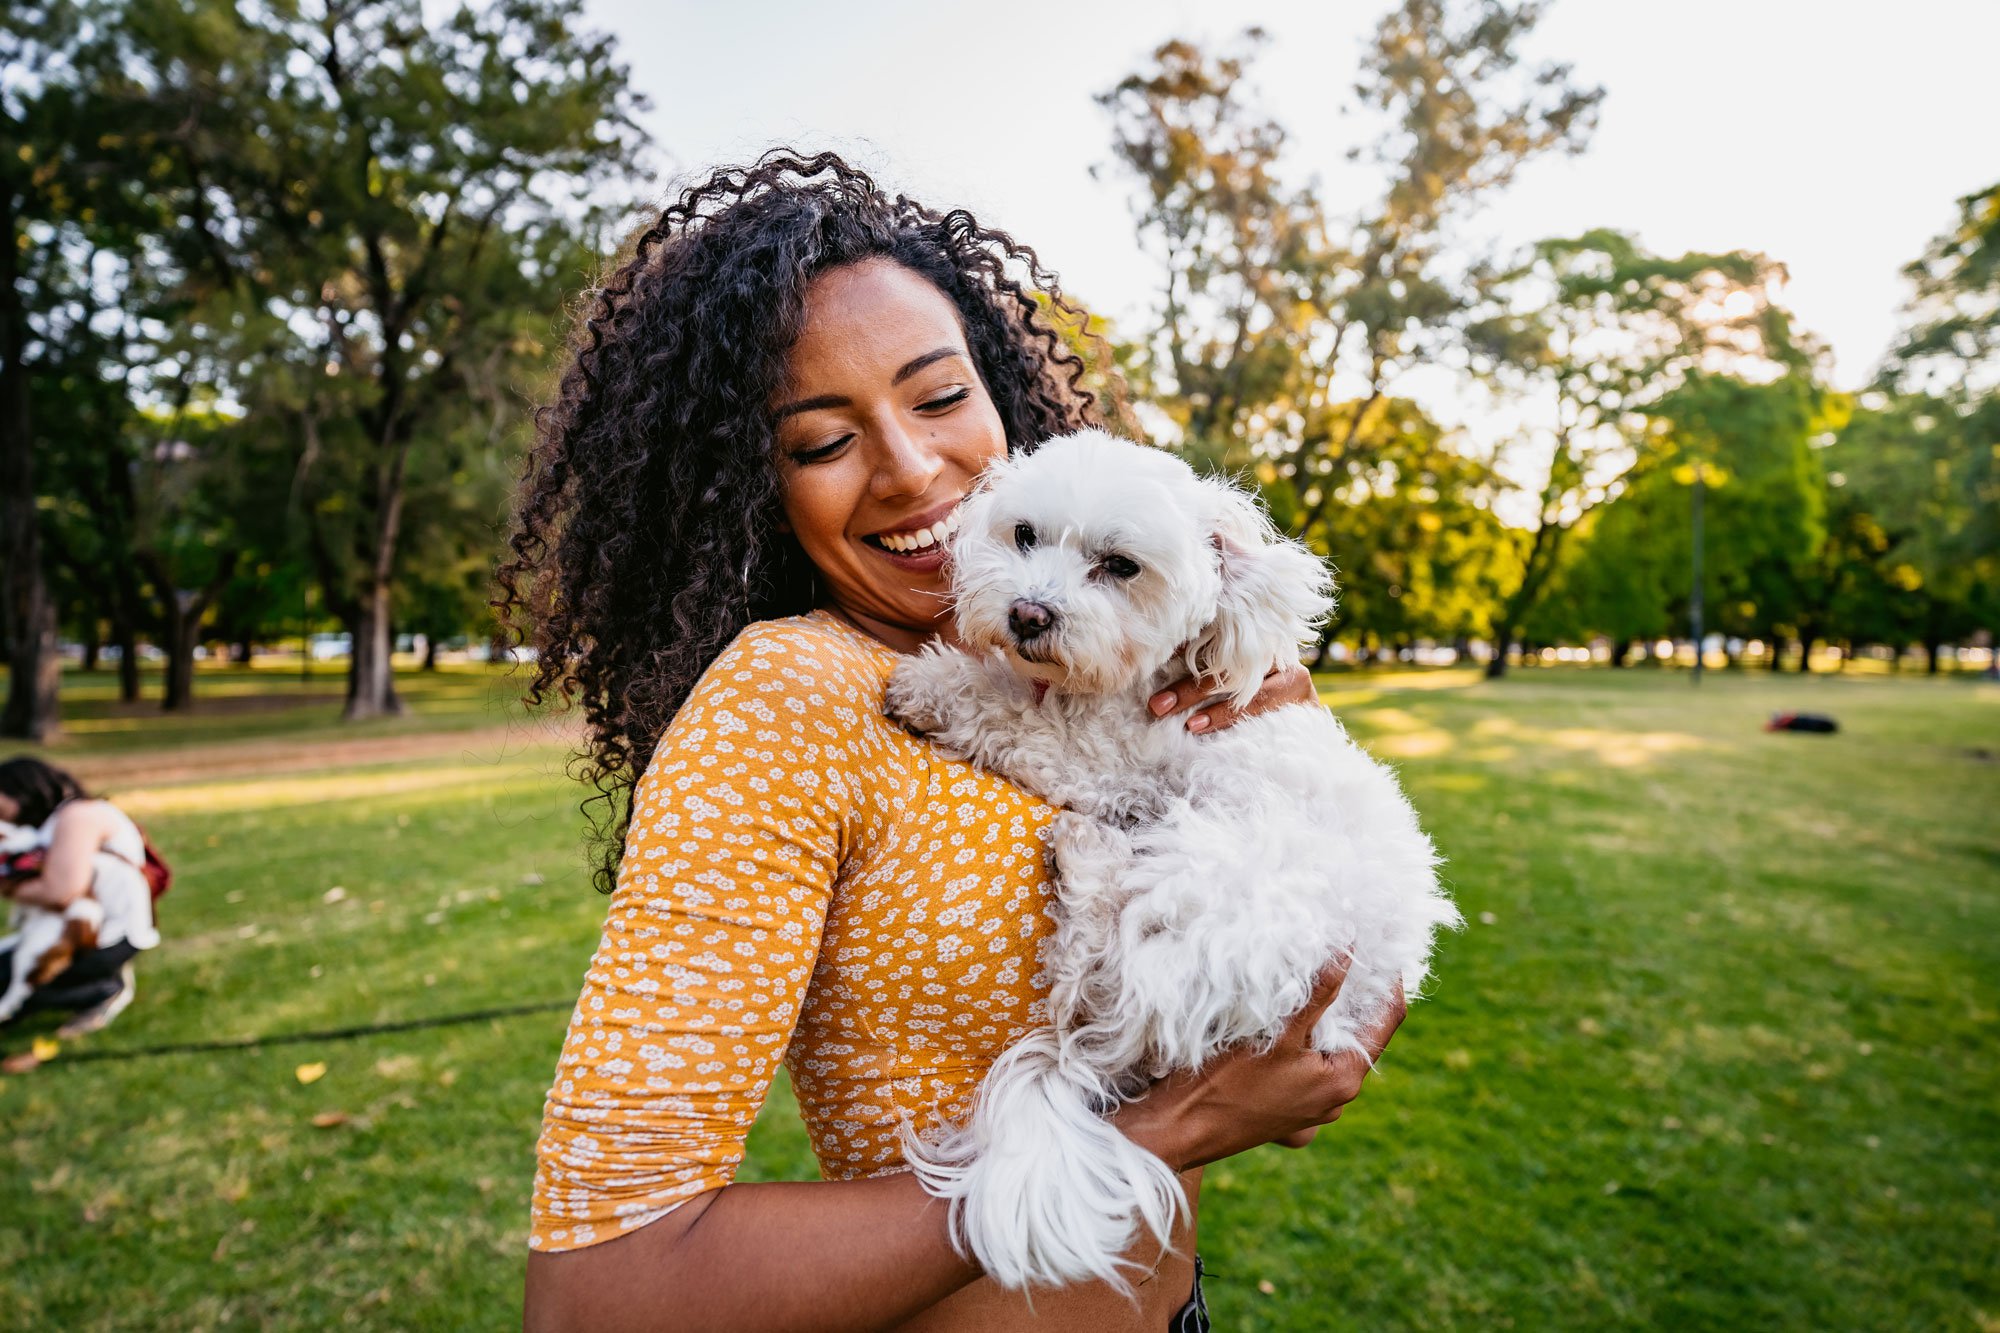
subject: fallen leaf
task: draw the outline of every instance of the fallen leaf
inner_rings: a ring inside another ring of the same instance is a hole
[[[521,876],[520,883],[524,885],[542,885],[545,881],[543,876],[537,873],[530,872]]]
[[[348,894],[343,886],[335,886],[323,893],[323,901],[327,904],[336,904],[344,900]]]
[[[32,1043],[32,1053],[38,1062],[43,1062],[55,1059],[60,1052],[60,1044],[56,1039],[45,1037],[36,1037]]]
[[[335,1128],[347,1123],[350,1117],[347,1112],[340,1110],[329,1110],[317,1114],[312,1117],[311,1122],[314,1127],[325,1129]]]
[[[1275,1294],[1276,1288],[1273,1282],[1268,1279],[1261,1279],[1257,1285],[1259,1291],[1266,1296]]]
[[[296,1080],[302,1084],[311,1084],[325,1076],[328,1066],[323,1062],[315,1062],[299,1065],[295,1071]]]

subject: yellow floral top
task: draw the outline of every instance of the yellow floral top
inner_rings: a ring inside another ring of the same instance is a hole
[[[964,1113],[979,1080],[999,1053],[1043,1018],[1037,945],[1053,931],[1043,848],[1053,809],[1005,781],[943,755],[881,715],[881,692],[898,655],[833,616],[818,613],[749,626],[707,670],[667,731],[637,789],[619,878],[545,1106],[533,1200],[531,1247],[558,1252],[608,1240],[655,1220],[688,1197],[729,1184],[780,1059],[786,1061],[823,1175],[847,1179],[900,1167],[899,1127]]]

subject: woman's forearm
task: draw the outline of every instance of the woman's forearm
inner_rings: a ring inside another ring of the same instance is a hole
[[[661,1329],[753,1331],[870,1329],[896,1323],[930,1307],[981,1276],[975,1263],[956,1254],[948,1239],[946,1206],[928,1196],[915,1176],[907,1173],[845,1182],[740,1184],[699,1196],[657,1221],[619,1239],[563,1253],[534,1252],[528,1262],[525,1326],[530,1333]]]

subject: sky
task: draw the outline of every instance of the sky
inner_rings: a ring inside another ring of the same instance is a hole
[[[617,35],[635,83],[653,102],[645,121],[659,157],[634,169],[661,196],[678,176],[753,158],[772,144],[841,149],[887,184],[937,207],[965,207],[1035,248],[1071,293],[1130,333],[1146,326],[1160,275],[1137,245],[1131,215],[1134,184],[1111,162],[1108,119],[1092,100],[1174,36],[1221,44],[1254,22],[1272,36],[1251,77],[1263,104],[1289,132],[1287,172],[1316,181],[1336,214],[1365,205],[1377,183],[1345,156],[1370,126],[1349,107],[1361,41],[1388,7],[1384,0],[1200,3],[1183,0],[1024,0],[989,6],[896,0],[725,2],[587,0],[588,21]],[[1906,288],[1899,271],[1953,220],[1955,200],[2000,178],[1991,93],[2000,38],[2000,0],[1681,0],[1670,7],[1619,0],[1556,0],[1528,47],[1532,57],[1572,62],[1576,80],[1608,89],[1596,136],[1582,156],[1538,161],[1461,229],[1466,245],[1510,248],[1603,225],[1633,232],[1653,251],[1755,249],[1783,262],[1790,275],[1782,295],[1804,326],[1830,345],[1837,387],[1865,383],[1894,335]],[[1416,394],[1441,419],[1465,425],[1480,409],[1441,400],[1436,388]]]

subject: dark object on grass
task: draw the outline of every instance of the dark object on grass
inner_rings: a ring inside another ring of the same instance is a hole
[[[1790,731],[1831,734],[1839,730],[1838,724],[1832,717],[1808,713],[1788,713],[1775,714],[1765,726],[1765,731]]]

